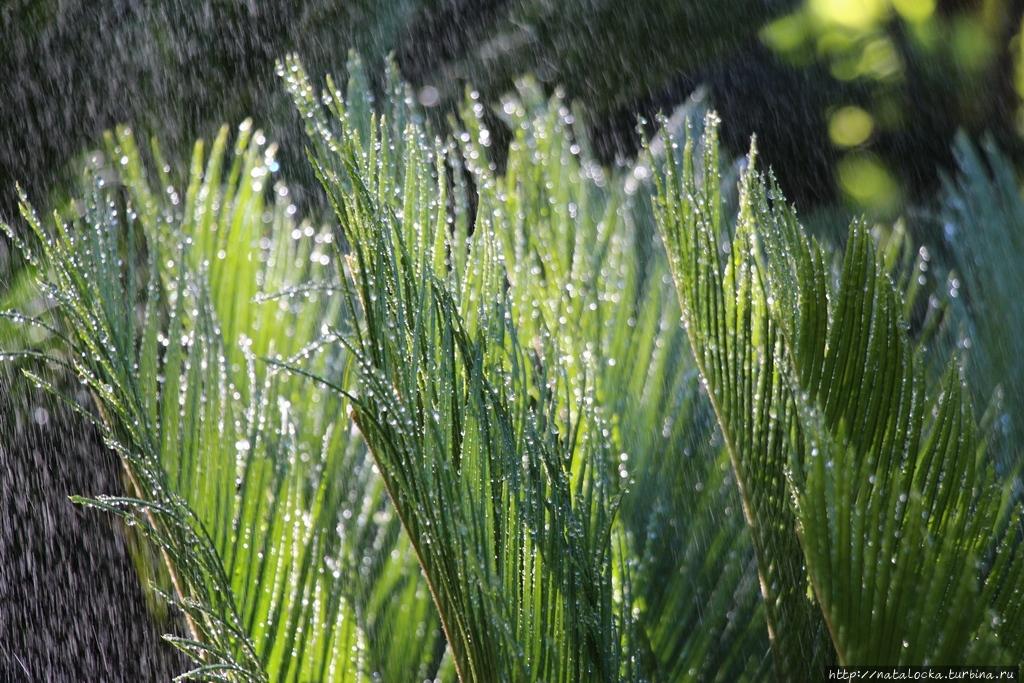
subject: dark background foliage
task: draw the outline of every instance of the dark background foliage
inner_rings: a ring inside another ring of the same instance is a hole
[[[222,123],[252,115],[282,147],[287,176],[300,190],[314,186],[305,175],[298,128],[273,74],[274,60],[287,51],[299,51],[315,75],[342,72],[348,49],[357,49],[378,75],[385,56],[393,51],[404,78],[418,88],[432,88],[428,102],[442,123],[470,83],[489,101],[502,94],[519,73],[532,72],[550,87],[560,83],[583,112],[596,155],[606,164],[636,152],[635,116],[670,109],[704,83],[725,122],[723,134],[730,151],[743,151],[752,132],[758,132],[766,160],[775,167],[798,205],[829,203],[839,198],[832,177],[836,154],[827,134],[827,110],[846,103],[867,104],[881,88],[869,79],[836,79],[822,61],[784,59],[763,45],[757,34],[766,23],[799,7],[797,0],[730,0],[724,3],[599,0],[559,3],[536,0],[403,0],[341,2],[337,0],[242,2],[186,0],[145,3],[129,0],[96,3],[85,0],[19,0],[0,10],[0,213],[11,216],[16,181],[38,198],[74,174],[73,158],[115,123],[128,122],[158,137],[172,156],[186,154],[190,142]],[[993,17],[981,38],[995,48],[982,69],[966,70],[915,49],[903,21],[892,18],[885,27],[904,65],[896,87],[903,124],[878,135],[871,144],[908,184],[910,198],[919,198],[935,187],[936,168],[950,165],[949,146],[957,127],[993,131],[1006,148],[1015,149],[1014,38],[1024,9],[1022,0],[939,0],[934,16],[951,22],[981,12]]]

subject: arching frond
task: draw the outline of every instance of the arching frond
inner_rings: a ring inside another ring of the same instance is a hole
[[[952,263],[950,290],[957,298],[969,334],[975,345],[967,354],[973,387],[983,392],[979,399],[986,402],[994,392],[999,400],[998,429],[1001,438],[997,448],[1006,472],[1019,471],[1021,466],[1021,445],[1024,438],[1024,369],[1018,360],[1024,352],[1024,329],[1021,325],[1024,302],[1024,280],[1017,271],[1020,260],[1024,257],[1024,207],[1014,170],[992,141],[986,139],[979,149],[961,134],[953,147],[958,169],[957,175],[943,178],[942,204],[937,217]]]
[[[326,251],[333,235],[293,221],[287,187],[273,187],[274,204],[265,205],[274,153],[247,121],[240,129],[233,154],[227,152],[228,130],[223,128],[208,156],[198,142],[186,193],[179,195],[162,169],[155,192],[131,133],[123,128],[107,139],[107,155],[116,162],[118,185],[111,187],[109,170],[95,171],[72,226],[55,216],[53,229],[44,229],[25,201],[23,210],[39,244],[39,288],[53,303],[53,328],[68,341],[63,351],[95,398],[100,426],[125,463],[131,497],[81,501],[114,511],[156,543],[170,580],[160,588],[186,615],[185,635],[170,638],[197,662],[191,677],[201,680],[354,680],[366,674],[405,679],[432,675],[440,655],[441,630],[411,551],[362,442],[345,424],[339,399],[298,374],[282,372],[282,364],[344,381],[347,355],[323,346],[342,319],[340,300],[327,296],[339,274]],[[268,366],[262,358],[281,359]]]
[[[503,239],[513,314],[520,336],[550,357],[559,353],[569,367],[569,396],[591,381],[619,459],[616,472],[626,485],[620,506],[621,523],[635,567],[628,585],[637,611],[645,673],[654,681],[672,681],[695,675],[708,680],[760,679],[765,673],[767,641],[750,540],[746,532],[735,483],[713,431],[714,416],[696,397],[697,375],[679,319],[678,304],[645,193],[637,181],[647,177],[645,166],[623,180],[588,162],[568,104],[558,95],[546,101],[534,84],[525,78],[500,107],[514,132],[503,175],[496,175],[488,163],[492,136],[474,99],[462,114],[467,127],[463,151],[476,180],[480,219],[491,224]]]
[[[780,333],[770,315],[749,243],[750,233],[739,227],[734,237],[727,232],[721,199],[716,131],[717,121],[708,119],[701,173],[695,172],[693,145],[689,138],[683,154],[683,168],[678,170],[674,140],[667,145],[666,178],[660,183],[656,211],[672,268],[691,345],[726,442],[743,501],[744,514],[751,529],[777,677],[783,680],[816,678],[833,657],[821,616],[810,598],[804,562],[786,480],[788,419],[784,390],[779,380],[777,343]]]
[[[565,367],[523,343],[511,314],[502,251],[492,225],[478,219],[470,237],[463,204],[449,214],[445,164],[454,162],[449,149],[430,141],[415,123],[406,127],[399,142],[387,117],[372,117],[368,141],[346,108],[341,94],[330,85],[324,96],[332,116],[320,105],[298,63],[292,59],[282,69],[308,128],[316,152],[311,155],[352,251],[347,263],[351,286],[345,293],[357,327],[343,339],[355,359],[358,392],[350,397],[354,418],[371,449],[431,587],[461,681],[520,680],[570,681],[630,679],[631,657],[622,650],[621,639],[632,626],[629,606],[614,597],[617,544],[614,526],[616,504],[613,455],[590,391],[569,393]]]
[[[777,672],[788,678],[816,632],[815,622],[823,618],[839,662],[860,664],[931,663],[1020,660],[1016,609],[1000,600],[1020,589],[1016,524],[1007,532],[1005,495],[974,436],[973,419],[956,371],[950,370],[937,399],[931,399],[900,317],[900,300],[862,224],[853,225],[838,283],[834,286],[821,248],[804,234],[778,189],[755,172],[753,152],[742,180],[737,228],[729,235],[718,194],[717,147],[712,120],[701,168],[695,169],[691,142],[685,147],[681,171],[670,154],[658,200],[659,220],[672,261],[689,335],[733,459],[755,543]]]

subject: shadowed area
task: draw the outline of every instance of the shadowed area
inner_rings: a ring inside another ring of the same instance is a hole
[[[120,478],[121,467],[115,455],[98,442],[95,432],[78,416],[40,392],[10,392],[10,367],[0,370],[0,508],[3,512],[0,524],[0,682],[45,681],[56,683],[87,681],[133,682],[167,681],[186,669],[184,659],[159,637],[163,630],[151,621],[120,522],[111,516],[73,504],[68,495],[123,494]]]

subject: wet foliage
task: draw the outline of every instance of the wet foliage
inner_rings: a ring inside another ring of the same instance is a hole
[[[493,109],[471,90],[445,137],[393,65],[384,70],[383,97],[354,56],[344,89],[328,78],[322,90],[292,56],[277,67],[305,127],[309,161],[334,213],[322,222],[300,218],[288,186],[275,180],[276,148],[249,122],[194,147],[186,183],[179,187],[155,141],[143,153],[131,129],[108,133],[101,162],[88,167],[82,194],[45,221],[21,195],[22,223],[4,228],[27,264],[3,314],[4,359],[24,369],[24,383],[51,392],[89,421],[123,465],[125,494],[83,491],[76,503],[115,514],[137,545],[131,553],[154,609],[170,621],[167,640],[190,657],[192,680],[634,681],[812,679],[828,664],[1020,662],[1024,653],[1024,568],[1011,446],[989,433],[1017,408],[1014,395],[979,426],[957,360],[937,356],[965,330],[985,330],[983,309],[964,310],[917,277],[927,269],[901,228],[873,233],[855,222],[842,251],[809,237],[773,180],[757,169],[756,153],[723,171],[714,114],[702,128],[698,106],[678,110],[633,166],[613,172],[596,164],[566,96],[525,77]],[[1006,226],[982,210],[1017,216],[1021,201],[993,149],[990,174],[964,142],[961,176],[947,183],[949,222]],[[979,367],[1001,362],[996,347],[980,333]],[[1007,295],[1001,285],[974,289],[993,306]],[[977,191],[1002,198],[975,207],[963,200]],[[955,251],[967,263],[984,255],[969,244]]]
[[[738,219],[730,236],[722,215],[715,124],[711,119],[699,171],[688,140],[680,169],[674,152],[669,155],[657,205],[691,343],[730,451],[753,533],[778,678],[815,679],[833,659],[846,664],[985,662],[1020,662],[1021,566],[1018,509],[978,440],[970,403],[954,364],[936,389],[928,389],[918,355],[900,319],[901,297],[863,224],[853,224],[841,268],[834,279],[820,244],[805,235],[776,185],[756,172],[753,152],[740,179]],[[823,626],[828,628],[831,644],[820,637]]]

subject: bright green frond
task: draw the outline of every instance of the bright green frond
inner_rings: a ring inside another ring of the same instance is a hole
[[[429,676],[438,663],[439,624],[409,547],[360,438],[347,427],[341,399],[302,376],[281,371],[283,365],[343,382],[349,357],[328,343],[344,319],[336,290],[339,271],[329,251],[332,234],[295,221],[286,186],[274,186],[272,205],[264,205],[274,161],[262,135],[247,122],[241,126],[233,155],[227,152],[228,130],[223,128],[208,156],[197,143],[187,190],[182,197],[162,172],[161,192],[153,191],[131,133],[123,128],[107,138],[107,155],[114,160],[120,187],[108,187],[105,173],[93,173],[90,193],[77,207],[81,215],[70,227],[57,218],[53,233],[37,227],[42,256],[39,289],[57,303],[53,313],[55,328],[69,340],[68,357],[97,400],[101,426],[126,463],[133,499],[104,499],[90,503],[117,511],[158,544],[171,581],[162,588],[187,616],[186,637],[171,639],[197,661],[192,677],[218,680],[343,681],[374,674],[402,679]],[[390,603],[396,593],[405,596],[401,607]]]
[[[610,478],[621,481],[621,528],[634,564],[627,581],[638,618],[643,669],[652,680],[667,681],[698,675],[713,681],[762,676],[767,642],[749,537],[745,531],[734,480],[718,454],[721,442],[712,442],[713,415],[695,400],[697,375],[687,345],[663,250],[653,240],[655,229],[644,194],[631,195],[620,179],[588,161],[572,129],[574,119],[566,102],[558,95],[546,101],[536,84],[524,79],[500,107],[515,133],[502,176],[496,176],[488,163],[492,135],[485,125],[482,106],[470,97],[463,115],[468,128],[462,147],[477,182],[479,216],[503,237],[512,311],[520,335],[547,357],[561,357],[568,369],[567,397],[579,396],[591,385],[619,460]]]
[[[777,677],[782,680],[816,678],[833,657],[820,613],[811,599],[802,553],[786,479],[788,414],[786,391],[778,371],[780,330],[769,313],[753,248],[753,213],[742,210],[734,236],[729,234],[724,220],[720,186],[716,121],[709,116],[699,171],[695,169],[693,142],[688,138],[680,170],[674,141],[668,144],[665,180],[660,182],[656,210],[682,306],[682,315],[701,376],[722,429],[739,486],[745,517],[751,529]]]
[[[629,676],[630,657],[619,641],[631,627],[630,611],[615,594],[615,490],[613,454],[589,383],[583,382],[545,346],[529,347],[514,319],[503,248],[493,223],[478,213],[470,236],[465,206],[446,181],[446,164],[456,164],[454,150],[428,140],[422,128],[409,124],[398,141],[387,118],[374,119],[366,140],[337,92],[324,93],[333,118],[320,105],[298,63],[292,59],[281,69],[306,121],[315,152],[311,154],[350,246],[348,303],[359,318],[355,331],[344,338],[356,362],[358,393],[351,398],[353,417],[368,443],[431,586],[461,680],[613,681]],[[455,197],[453,210],[446,199],[451,188]]]

